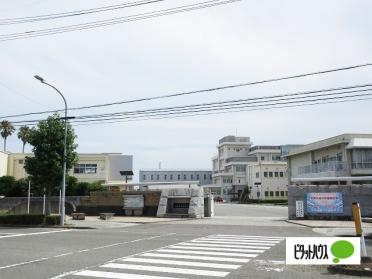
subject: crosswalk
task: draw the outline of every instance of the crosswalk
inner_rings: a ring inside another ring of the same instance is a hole
[[[225,277],[235,270],[239,269],[243,265],[262,254],[285,239],[281,237],[265,236],[233,235],[218,235],[211,235],[172,245],[132,256],[122,258],[91,269],[78,271],[72,274],[69,278],[78,279],[98,278],[127,279],[152,279],[209,278]]]

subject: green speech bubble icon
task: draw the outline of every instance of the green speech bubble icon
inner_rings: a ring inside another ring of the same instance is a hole
[[[331,247],[331,252],[335,258],[333,260],[334,263],[339,263],[340,259],[345,259],[353,255],[354,251],[354,247],[353,244],[348,241],[344,240],[341,240],[334,242]]]

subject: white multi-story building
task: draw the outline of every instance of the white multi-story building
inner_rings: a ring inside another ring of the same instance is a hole
[[[139,171],[139,179],[140,183],[144,183],[175,182],[179,183],[187,181],[188,182],[195,182],[200,185],[205,185],[212,184],[212,170],[196,169],[143,169]]]
[[[218,154],[212,158],[213,164],[213,186],[209,190],[217,195],[221,195],[227,202],[233,198],[240,199],[244,193],[249,193],[249,198],[254,200],[277,199],[287,199],[287,187],[288,183],[287,178],[287,166],[286,162],[282,160],[282,155],[297,145],[273,146],[253,146],[249,137],[227,136],[219,140],[218,148]]]

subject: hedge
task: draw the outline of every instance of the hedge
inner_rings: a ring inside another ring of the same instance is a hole
[[[59,225],[60,215],[51,215],[47,216],[40,214],[10,214],[8,215],[0,215],[0,224],[15,225],[44,225],[42,224],[51,225]]]

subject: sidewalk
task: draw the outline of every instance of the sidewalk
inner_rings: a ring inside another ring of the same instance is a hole
[[[304,226],[312,228],[355,228],[355,226],[354,221],[344,221],[324,220],[286,220],[286,222],[290,223]],[[372,223],[363,222],[363,227],[367,229],[367,228],[371,228],[372,230]]]
[[[97,216],[86,216],[84,220],[74,220],[73,221],[71,217],[67,217],[66,223],[73,226],[78,227],[101,228],[106,227],[104,228],[127,227],[141,224],[154,223],[158,223],[178,221],[182,221],[189,220],[188,218],[167,218],[147,217],[139,216],[141,217],[123,216],[115,216],[110,220],[102,220]]]

